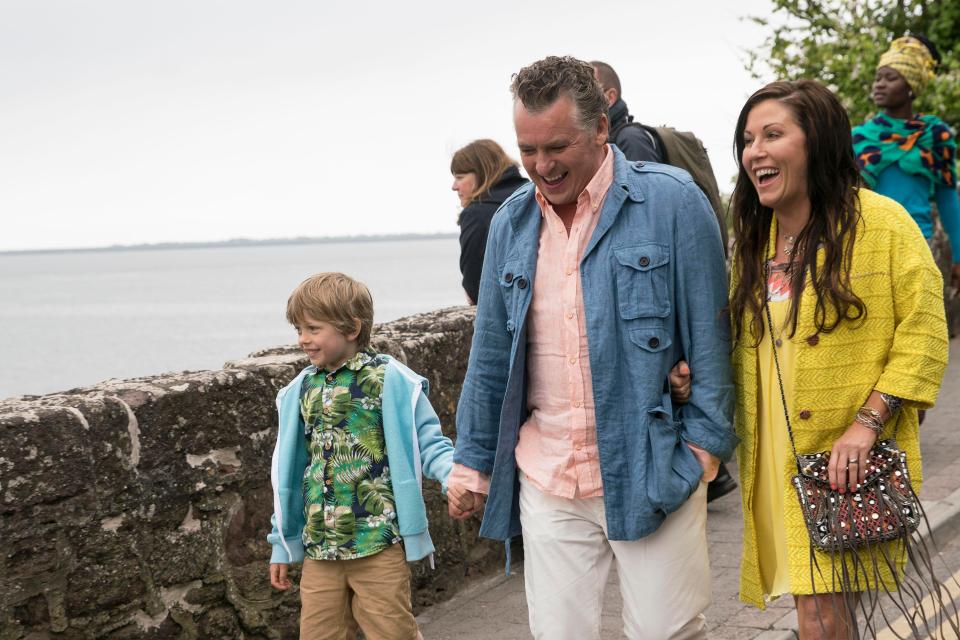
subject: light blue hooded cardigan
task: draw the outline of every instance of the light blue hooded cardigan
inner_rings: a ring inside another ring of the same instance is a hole
[[[428,381],[391,357],[386,366],[382,395],[383,426],[400,534],[403,540],[407,560],[412,562],[431,555],[431,567],[434,546],[430,537],[422,491],[422,475],[441,481],[442,489],[446,493],[446,481],[452,467],[453,444],[442,433],[439,420],[427,397]],[[271,472],[274,506],[271,532],[267,537],[273,548],[271,563],[302,562],[304,555],[302,536],[305,521],[302,479],[310,458],[304,443],[304,427],[300,410],[300,388],[304,377],[317,371],[316,366],[307,367],[277,394],[279,421],[277,441],[273,454]]]

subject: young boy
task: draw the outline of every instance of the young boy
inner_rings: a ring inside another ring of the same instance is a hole
[[[320,273],[300,283],[287,302],[287,319],[296,328],[299,344],[312,363],[278,393],[279,427],[271,474],[274,496],[273,528],[267,539],[273,546],[270,568],[271,585],[280,590],[289,589],[288,564],[302,561],[300,638],[342,640],[355,635],[354,619],[369,640],[413,640],[420,636],[412,613],[409,562],[433,555],[421,487],[422,474],[441,482],[444,490],[452,464],[453,445],[441,432],[439,420],[426,395],[427,381],[390,357],[369,350],[373,316],[372,298],[366,286],[340,273]],[[462,511],[473,507],[468,495],[447,497]]]

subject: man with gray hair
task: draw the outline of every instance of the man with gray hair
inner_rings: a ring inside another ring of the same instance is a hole
[[[731,428],[732,400],[724,254],[717,221],[705,197],[686,172],[666,165],[628,162],[619,150],[607,144],[608,109],[590,64],[570,57],[548,57],[520,70],[513,78],[514,122],[522,163],[532,182],[505,201],[492,221],[481,279],[472,349],[458,409],[455,464],[447,485],[474,492],[474,508],[463,513],[451,507],[453,517],[467,517],[488,498],[480,535],[502,541],[523,533],[526,589],[531,629],[535,638],[572,639],[599,638],[602,596],[611,565],[616,561],[623,600],[624,633],[630,638],[702,638],[710,585],[705,530],[705,484],[737,443]],[[667,372],[683,355],[697,371],[686,405],[672,407]]]

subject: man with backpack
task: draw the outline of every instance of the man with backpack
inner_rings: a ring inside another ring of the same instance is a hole
[[[669,127],[650,127],[635,121],[622,97],[620,80],[616,72],[608,63],[592,60],[591,64],[608,104],[609,124],[608,141],[616,145],[630,161],[643,161],[670,164],[687,170],[707,197],[716,214],[725,248],[727,243],[727,232],[724,213],[712,167],[702,143],[691,133],[677,131]],[[722,462],[717,475],[708,485],[707,502],[711,501],[733,491],[738,486]],[[675,386],[689,384],[689,369],[684,362],[671,371],[671,383]]]
[[[609,64],[598,61],[591,62],[608,104],[609,126],[608,142],[616,144],[629,161],[644,161],[666,163],[663,153],[655,137],[629,114],[628,108],[621,95],[621,85],[618,75]]]

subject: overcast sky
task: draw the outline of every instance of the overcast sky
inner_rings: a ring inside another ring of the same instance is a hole
[[[744,50],[760,44],[765,34],[741,17],[769,13],[769,0],[568,1],[374,2],[215,0],[0,0],[0,250],[99,246],[131,243],[387,233],[456,231],[457,198],[450,188],[450,154],[474,138],[493,137],[517,158],[511,119],[510,76],[522,66],[552,53],[607,61],[619,71],[627,104],[638,120],[695,131],[707,145],[721,188],[728,190],[734,167],[730,149],[736,116],[746,97],[760,85],[743,69]]]

